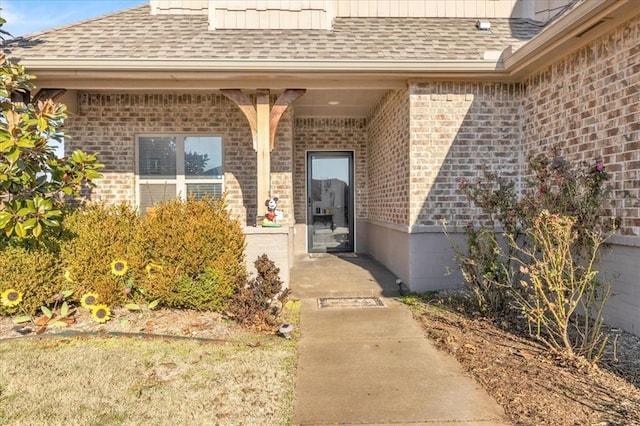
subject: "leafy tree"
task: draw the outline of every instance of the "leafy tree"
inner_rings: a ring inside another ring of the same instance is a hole
[[[207,164],[209,160],[208,153],[200,154],[196,152],[185,152],[185,174],[188,176],[201,176],[205,174],[205,169]]]
[[[50,142],[63,142],[63,123],[66,116],[66,106],[52,100],[38,101],[34,104],[14,101],[17,96],[22,98],[35,88],[32,81],[35,77],[27,73],[22,65],[14,62],[0,52],[0,229],[9,237],[15,236],[22,238],[30,234],[36,237],[41,235],[44,227],[55,227],[60,225],[64,195],[78,196],[83,185],[92,186],[92,181],[102,176],[97,170],[105,166],[98,163],[95,154],[87,154],[79,150],[72,153],[69,157],[57,158]],[[0,30],[4,22],[0,21]]]

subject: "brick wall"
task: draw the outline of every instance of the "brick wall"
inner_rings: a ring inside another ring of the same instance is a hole
[[[306,118],[295,119],[294,144],[294,189],[295,219],[296,223],[306,223],[307,202],[306,197],[306,151],[339,151],[350,150],[354,151],[355,192],[356,202],[356,219],[367,216],[367,188],[366,120],[362,119]]]
[[[524,140],[524,150],[526,157],[560,148],[560,153],[570,160],[593,162],[597,159],[603,159],[607,170],[611,174],[614,190],[610,213],[622,219],[622,234],[640,236],[640,43],[640,18],[635,18],[528,79],[525,105]]]
[[[89,152],[100,152],[99,160],[106,165],[104,175],[92,193],[92,199],[103,199],[113,202],[135,203],[137,190],[135,182],[135,136],[139,134],[162,133],[187,133],[219,135],[223,138],[225,171],[224,178],[230,209],[243,224],[252,223],[256,214],[256,155],[252,147],[252,138],[248,122],[237,106],[223,96],[215,94],[133,94],[111,93],[79,93],[79,113],[68,118],[65,133],[71,137],[65,141],[67,152],[79,148]],[[285,211],[287,221],[292,219],[292,203],[291,175],[286,166],[291,160],[292,148],[291,112],[286,112],[278,128],[276,148],[272,154],[272,181],[282,201],[281,205]]]
[[[371,115],[367,134],[368,140],[367,167],[369,215],[369,219],[400,225],[409,225],[409,158],[410,152],[409,143],[410,135],[408,90],[401,90],[391,91],[385,95],[375,107]]]
[[[469,209],[469,205],[458,186],[460,180],[475,181],[481,176],[483,167],[506,176],[518,176],[521,167],[520,142],[522,89],[519,85],[496,83],[422,82],[415,82],[410,86],[411,129],[410,152],[410,196],[409,225],[439,225],[442,218],[461,226],[477,217],[478,210]]]

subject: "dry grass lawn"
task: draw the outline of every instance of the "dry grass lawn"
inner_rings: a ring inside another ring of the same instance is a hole
[[[0,425],[74,424],[79,425],[153,424],[158,425],[195,424],[289,424],[292,410],[295,370],[295,343],[272,336],[253,343],[205,343],[186,340],[149,339],[116,337],[25,339],[2,341],[0,347]]]

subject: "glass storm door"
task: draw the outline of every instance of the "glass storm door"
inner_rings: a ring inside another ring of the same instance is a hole
[[[307,182],[308,208],[307,213],[308,249],[309,253],[335,252],[354,252],[353,238],[354,234],[353,171],[353,152],[308,152],[307,157]]]

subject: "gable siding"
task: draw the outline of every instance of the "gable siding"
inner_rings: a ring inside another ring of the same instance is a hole
[[[206,15],[208,12],[209,0],[150,0],[151,14],[187,14]]]
[[[533,18],[525,15],[529,10],[524,2],[517,0],[426,0],[422,1],[410,0],[336,0],[336,15],[342,17],[450,17],[469,18],[520,17]]]
[[[519,18],[546,20],[563,11],[570,0],[332,0],[270,0],[266,1],[246,0],[150,0],[151,14],[208,15],[209,29],[332,29],[333,19],[337,17],[352,18],[387,18],[391,17],[436,18]]]
[[[568,6],[575,2],[575,0],[536,0],[534,3],[535,7],[534,14],[534,19],[538,21],[545,22],[561,14],[565,11]]]

